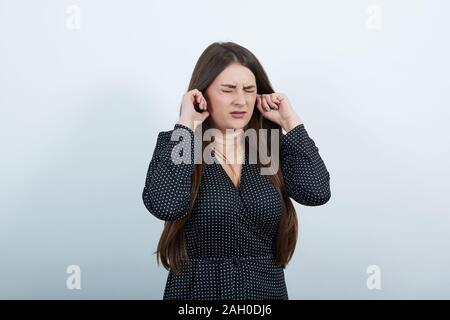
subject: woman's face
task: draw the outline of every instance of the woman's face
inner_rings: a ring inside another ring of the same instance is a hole
[[[206,90],[206,96],[208,107],[210,114],[209,121],[213,127],[225,132],[227,128],[238,129],[244,128],[247,124],[252,116],[255,105],[257,93],[256,80],[254,75],[250,69],[238,63],[233,63],[223,70],[215,79]],[[245,112],[240,115],[233,116],[232,112]]]

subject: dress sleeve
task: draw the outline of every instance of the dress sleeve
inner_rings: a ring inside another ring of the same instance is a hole
[[[300,204],[308,206],[317,206],[325,204],[331,198],[330,185],[330,175],[322,159],[319,154],[319,150],[308,134],[302,122],[281,137],[281,165],[287,191],[288,195],[293,199]]]
[[[149,212],[159,219],[167,221],[181,219],[187,212],[189,205],[191,194],[192,175],[195,167],[194,158],[194,132],[189,127],[179,124],[175,124],[174,130],[160,132],[158,136],[156,145],[148,169],[145,184],[142,195],[143,202]],[[172,160],[172,151],[178,151],[180,156],[186,151],[191,151],[186,162],[177,163]],[[181,141],[178,140],[172,141],[171,136],[175,129],[181,137]],[[179,150],[182,150],[181,154]]]

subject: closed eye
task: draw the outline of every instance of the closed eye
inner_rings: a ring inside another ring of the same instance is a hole
[[[246,91],[247,93],[251,93],[256,92],[254,90],[252,91]],[[222,90],[223,92],[228,93],[232,92],[233,91],[228,91]]]

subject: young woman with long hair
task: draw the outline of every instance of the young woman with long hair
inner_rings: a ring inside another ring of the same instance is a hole
[[[330,198],[330,176],[314,142],[308,135],[302,119],[294,110],[285,94],[274,91],[260,62],[248,49],[231,42],[216,42],[207,47],[200,57],[193,71],[188,90],[183,96],[178,120],[172,130],[160,132],[148,170],[142,197],[146,208],[157,218],[166,221],[157,248],[157,261],[169,270],[163,299],[289,299],[283,271],[294,253],[298,236],[298,220],[291,198],[302,205],[315,206],[325,204]],[[262,170],[271,166],[261,155],[260,149],[268,151],[270,158],[280,158],[280,166],[270,174],[261,174]],[[202,134],[212,129],[220,132],[209,145],[204,138],[198,145],[197,133]],[[260,132],[267,128],[268,136],[256,134],[251,142],[247,131]],[[211,154],[212,163],[197,160],[206,154]],[[181,156],[190,161],[174,162],[174,155]],[[250,152],[259,155],[253,164],[250,160]]]

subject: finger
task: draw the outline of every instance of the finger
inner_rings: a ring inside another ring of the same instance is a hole
[[[201,104],[201,96],[199,94],[198,89],[194,94],[194,101],[195,101],[200,104],[199,105]]]
[[[201,96],[201,92],[197,89],[194,89],[190,92],[192,92],[192,94],[195,98],[199,98],[197,97]]]
[[[256,105],[259,111],[262,113],[264,112],[263,108],[261,104],[261,99],[260,95],[257,95],[257,98]]]
[[[262,95],[261,101],[262,99],[262,104],[263,108],[267,111],[270,111],[271,110],[265,98],[265,95]]]
[[[199,108],[202,110],[205,110],[204,101],[204,97],[202,96],[202,92],[197,89],[196,90],[196,97],[199,104]]]
[[[278,110],[278,105],[273,102],[272,99],[272,95],[267,95],[266,98],[267,102],[271,108],[276,109],[274,110]]]
[[[275,93],[274,92],[271,96],[272,101],[276,104],[277,104],[277,108],[278,106],[279,108],[278,104],[281,102],[278,98],[278,95]]]
[[[197,100],[199,104],[199,108],[202,110],[204,110],[204,106],[203,105],[204,103],[202,97],[199,95],[197,95]]]
[[[205,98],[203,98],[203,104],[204,110],[207,110],[207,102]]]
[[[209,115],[210,115],[208,111],[205,111],[201,113],[201,118],[203,122]]]
[[[193,89],[192,91],[191,89],[191,94],[193,97],[197,97],[199,91],[197,89]]]

